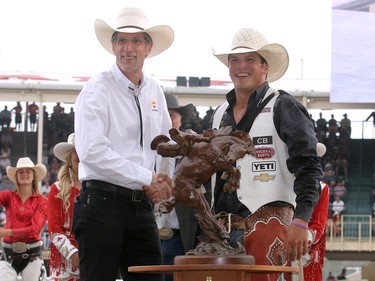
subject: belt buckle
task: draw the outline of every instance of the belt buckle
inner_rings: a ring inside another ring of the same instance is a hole
[[[161,227],[163,228],[159,229],[159,236],[161,240],[167,240],[171,239],[174,235],[174,233],[172,229],[168,227]]]
[[[132,190],[132,202],[139,202],[143,201],[139,198],[140,196],[140,192],[137,190]]]
[[[27,251],[27,244],[23,242],[16,242],[12,243],[12,251],[15,253],[23,253]]]

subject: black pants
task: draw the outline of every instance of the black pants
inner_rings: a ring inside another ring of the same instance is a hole
[[[129,274],[127,270],[128,266],[143,265],[158,265],[162,264],[162,258],[158,231],[152,207],[149,200],[140,200],[136,202],[132,202],[131,196],[106,191],[97,189],[92,186],[88,188],[84,185],[80,194],[79,199],[75,202],[73,220],[73,232],[78,242],[78,246],[80,259],[80,277],[81,281],[105,281],[116,280],[118,269],[120,270],[123,280],[132,281],[132,280],[163,281],[163,274],[149,274],[133,273]]]

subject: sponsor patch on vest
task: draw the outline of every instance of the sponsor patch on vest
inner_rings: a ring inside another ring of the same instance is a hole
[[[274,148],[270,147],[257,147],[253,149],[254,157],[258,159],[261,159],[272,158],[275,153],[275,152]]]
[[[258,137],[253,137],[253,144],[256,145],[269,145],[273,143],[273,141],[272,136],[262,136]]]
[[[273,181],[275,179],[276,175],[271,175],[267,173],[260,173],[259,175],[255,175],[253,179],[254,180],[256,180],[262,182],[267,182],[272,180]]]
[[[252,165],[252,172],[258,172],[275,171],[276,169],[276,162],[274,161],[266,161],[264,162],[253,162]]]

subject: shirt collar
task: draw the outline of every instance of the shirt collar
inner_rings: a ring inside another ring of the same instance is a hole
[[[255,104],[258,104],[263,98],[267,91],[270,87],[268,82],[266,81],[251,95],[251,100],[255,100]],[[232,89],[231,91],[227,93],[226,98],[231,108],[232,106],[233,108],[236,98],[235,93],[235,89]]]
[[[114,63],[111,69],[115,78],[119,83],[120,84],[124,84],[125,89],[126,88],[130,87],[133,89],[137,86],[141,89],[147,84],[147,79],[148,79],[142,72],[141,82],[139,85],[134,85],[121,71],[116,63]]]

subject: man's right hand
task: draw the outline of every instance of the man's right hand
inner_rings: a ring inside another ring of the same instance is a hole
[[[143,189],[146,193],[147,195],[154,204],[158,203],[163,200],[165,200],[171,197],[172,195],[172,181],[170,177],[168,175],[160,173],[161,174],[155,173],[154,173],[152,177],[152,181],[150,186],[144,186]]]

